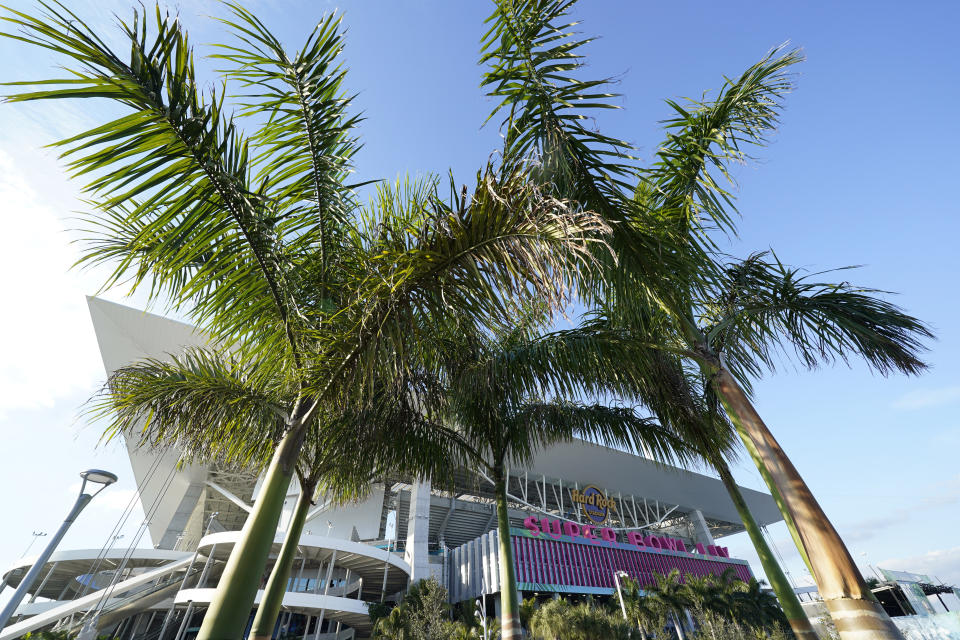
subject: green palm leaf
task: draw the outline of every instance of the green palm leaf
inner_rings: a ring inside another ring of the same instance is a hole
[[[298,222],[277,222],[272,204],[251,186],[248,143],[225,108],[222,92],[201,93],[196,81],[192,48],[178,20],[156,9],[150,29],[147,13],[134,12],[132,21],[119,23],[130,48],[129,60],[123,61],[77,16],[60,3],[40,3],[45,11],[38,17],[11,10],[2,18],[20,31],[6,35],[58,53],[76,63],[68,78],[7,84],[43,86],[9,95],[7,101],[105,98],[123,105],[131,113],[57,143],[73,175],[88,180],[85,188],[98,212],[91,215],[91,229],[123,228],[126,242],[99,244],[95,235],[81,262],[95,264],[120,260],[108,285],[131,274],[133,286],[149,282],[149,293],[185,310],[218,337],[234,340],[237,335],[257,334],[268,343],[272,332],[290,335],[290,324],[299,316],[285,270],[285,235],[298,230]]]
[[[921,373],[927,366],[919,357],[925,349],[923,341],[934,336],[927,326],[895,305],[880,298],[882,291],[852,285],[848,282],[819,282],[811,278],[823,274],[805,274],[800,270],[786,266],[774,256],[769,260],[766,253],[757,253],[743,261],[726,265],[726,287],[716,293],[714,305],[706,307],[705,320],[712,320],[706,333],[707,341],[717,352],[725,355],[739,372],[757,375],[761,364],[773,370],[777,354],[791,348],[804,365],[811,368],[838,359],[847,362],[854,354],[864,359],[870,367],[884,374],[896,371],[911,374]]]
[[[127,434],[153,446],[174,446],[183,452],[183,460],[215,460],[240,466],[261,467],[289,422],[283,380],[277,381],[259,367],[239,362],[232,358],[206,349],[191,349],[168,360],[148,359],[116,370],[100,393],[87,407],[90,414],[110,421],[105,437]]]

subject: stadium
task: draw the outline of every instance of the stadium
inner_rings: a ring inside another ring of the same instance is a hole
[[[675,568],[696,575],[719,574],[728,569],[745,581],[752,575],[748,562],[730,557],[721,539],[744,529],[720,480],[615,450],[578,441],[543,449],[527,468],[509,470],[508,495],[516,574],[521,595],[609,596],[615,590],[615,575],[622,572],[645,584]],[[0,631],[1,640],[44,629],[106,633],[119,640],[182,640],[194,635],[259,491],[258,474],[211,465],[179,465],[178,451],[145,448],[129,438],[126,443],[152,548],[59,549],[49,558],[9,625]],[[485,597],[489,614],[497,615],[499,585],[493,485],[487,477],[464,469],[451,489],[440,490],[419,479],[396,477],[375,484],[363,502],[335,507],[321,501],[309,513],[283,603],[277,634],[307,640],[340,640],[369,637],[372,630],[368,610],[370,604],[397,600],[411,582],[433,576],[446,586],[452,603]],[[161,358],[204,343],[189,325],[92,297],[88,304],[106,372],[148,357]],[[770,495],[740,488],[761,527],[782,519]],[[24,557],[2,571],[4,589],[16,588],[36,558]],[[273,551],[278,553],[299,492],[295,482],[290,488]]]

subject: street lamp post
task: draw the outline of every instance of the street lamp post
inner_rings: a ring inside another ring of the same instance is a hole
[[[27,546],[23,553],[20,556],[21,558],[26,556],[30,549],[39,537],[44,537],[48,535],[46,532],[40,531],[33,531],[31,541]],[[0,583],[0,593],[4,590],[12,574],[11,571]]]
[[[613,575],[620,604],[623,616],[625,621],[629,621],[623,596],[620,579],[625,577],[629,577],[629,574],[623,571],[615,571]]]
[[[8,603],[0,614],[0,629],[4,628],[15,611],[65,534],[79,514],[98,493],[111,484],[117,481],[117,475],[106,471],[95,469],[90,469],[79,474],[83,479],[83,483],[76,501],[65,520],[44,550],[33,564]],[[103,485],[93,493],[87,493],[85,490],[88,484],[93,484]]]

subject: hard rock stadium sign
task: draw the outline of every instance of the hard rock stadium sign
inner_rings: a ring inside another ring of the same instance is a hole
[[[582,538],[589,542],[618,542],[617,532],[611,528],[601,526],[606,523],[612,513],[618,512],[617,500],[609,498],[599,487],[589,485],[582,490],[574,489],[570,491],[571,501],[580,508],[587,523],[582,523],[530,516],[524,520],[524,526],[530,534],[537,536],[543,533],[556,539],[563,535],[573,538]],[[625,535],[625,542],[638,548],[658,549],[694,553],[719,557],[730,557],[727,548],[698,543],[689,550],[683,540],[664,536],[645,535],[636,531],[627,531]]]
[[[594,486],[588,486],[582,492],[575,488],[571,493],[571,500],[575,503],[579,504],[585,517],[591,522],[596,525],[601,525],[606,522],[611,512],[617,512],[617,505],[615,500],[611,498],[607,498],[603,492],[598,488]]]

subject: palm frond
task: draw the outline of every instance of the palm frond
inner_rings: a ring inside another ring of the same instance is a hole
[[[166,360],[150,359],[116,370],[98,395],[91,400],[87,410],[90,417],[108,420],[105,438],[121,435],[138,438],[151,446],[179,448],[188,460],[213,460],[256,468],[268,461],[274,445],[284,432],[289,420],[284,408],[290,405],[282,384],[278,384],[275,374],[236,361],[230,356],[203,349],[192,349]]]
[[[256,149],[252,162],[256,169],[255,182],[274,204],[279,216],[299,219],[302,226],[296,231],[311,234],[311,240],[316,243],[321,263],[325,264],[337,245],[331,236],[344,226],[355,207],[351,188],[344,183],[352,169],[352,158],[360,146],[353,130],[361,119],[348,113],[352,98],[343,89],[346,70],[338,61],[344,45],[339,16],[326,15],[314,28],[299,51],[288,54],[277,37],[253,14],[235,3],[227,3],[234,19],[224,21],[239,42],[234,45],[217,45],[222,52],[214,57],[228,62],[227,77],[238,80],[243,90],[241,114],[267,119],[258,132],[251,136],[251,145]]]
[[[632,452],[662,463],[690,461],[697,455],[674,431],[649,418],[641,416],[631,407],[580,404],[567,401],[535,402],[530,401],[518,409],[511,418],[510,458],[518,464],[526,463],[535,451],[548,445],[577,438],[602,445]]]
[[[926,348],[923,342],[934,337],[930,328],[895,305],[882,299],[883,291],[855,286],[846,281],[831,283],[812,280],[817,274],[805,274],[761,253],[753,255],[741,262],[727,265],[727,288],[718,292],[712,311],[715,321],[710,324],[707,338],[712,347],[727,358],[733,368],[752,375],[758,374],[761,364],[773,370],[777,354],[786,348],[792,349],[806,367],[813,368],[822,363],[837,360],[848,362],[851,356],[863,358],[871,368],[885,375],[895,371],[916,375],[927,368],[920,355]]]
[[[107,286],[131,276],[133,288],[147,282],[151,294],[185,310],[224,340],[253,331],[288,333],[298,314],[285,272],[284,236],[297,229],[297,222],[276,221],[271,204],[250,186],[248,144],[225,107],[223,92],[201,93],[195,76],[192,47],[178,19],[156,8],[153,17],[134,10],[132,20],[118,24],[131,53],[125,62],[78,17],[61,3],[41,1],[42,13],[36,17],[9,9],[2,19],[18,30],[5,35],[54,52],[74,65],[66,78],[6,84],[35,87],[6,96],[9,102],[101,98],[121,104],[130,113],[59,142],[73,176],[89,180],[85,188],[97,210],[90,219],[92,229],[122,228],[126,242],[99,244],[95,234],[81,262],[91,264],[119,261]]]
[[[603,134],[590,125],[590,114],[595,111],[617,108],[612,101],[617,95],[609,91],[610,79],[581,79],[577,77],[582,67],[582,48],[592,40],[580,37],[572,30],[577,26],[568,17],[575,0],[497,0],[494,12],[487,20],[490,26],[481,43],[481,63],[489,66],[482,83],[491,96],[500,100],[488,120],[499,113],[505,115],[501,126],[505,137],[504,164],[511,171],[519,164],[530,164],[533,174],[555,186],[559,195],[572,198],[597,211],[599,201],[619,198],[620,189],[631,189],[630,178],[636,171],[629,163],[631,147],[628,143]]]
[[[793,88],[789,69],[804,59],[799,51],[777,47],[735,79],[727,79],[715,98],[681,104],[670,99],[666,102],[677,114],[663,123],[669,134],[656,153],[657,162],[644,173],[642,193],[647,207],[673,222],[682,232],[709,249],[716,248],[708,232],[714,228],[735,233],[735,206],[729,186],[735,183],[729,165],[746,161],[750,148],[763,145],[777,125],[784,95]]]
[[[435,343],[434,335],[469,327],[509,324],[525,299],[539,299],[551,308],[562,307],[568,300],[575,278],[593,265],[591,249],[609,228],[599,217],[544,194],[519,174],[502,181],[489,172],[480,175],[472,197],[446,202],[438,198],[436,181],[409,182],[404,185],[380,185],[373,205],[365,211],[364,250],[356,254],[357,263],[346,266],[357,275],[343,284],[352,298],[329,320],[340,329],[316,336],[332,349],[351,344],[336,357],[317,364],[321,369],[313,377],[325,386],[332,367],[340,372],[349,369],[369,380],[374,370],[355,368],[355,363],[396,363],[403,368],[404,357]]]

